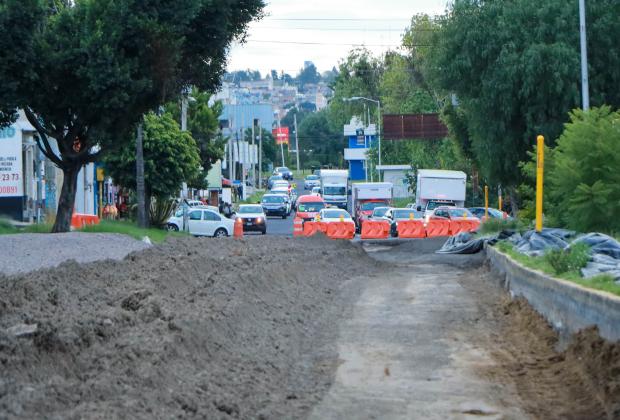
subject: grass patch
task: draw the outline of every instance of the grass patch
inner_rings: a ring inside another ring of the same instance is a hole
[[[393,207],[398,208],[402,208],[406,207],[406,205],[413,202],[413,198],[409,197],[404,197],[406,198],[394,198],[393,201]]]
[[[178,236],[184,236],[185,234],[181,232],[169,232],[163,229],[153,228],[144,229],[137,226],[132,222],[126,221],[118,221],[102,220],[99,224],[86,226],[78,231],[93,233],[116,233],[128,235],[136,239],[141,240],[144,236],[148,236],[153,243],[162,243],[169,235]]]
[[[521,220],[517,219],[496,219],[490,218],[481,224],[479,231],[482,234],[489,234],[498,233],[504,230],[516,230],[522,232],[526,230],[526,226]]]
[[[260,190],[256,191],[249,197],[245,200],[239,202],[239,204],[257,204],[261,202],[263,195],[265,195],[266,191],[264,190]]]
[[[25,227],[18,227],[12,224],[10,220],[2,218],[0,218],[0,235],[5,234],[33,233],[50,233],[52,228],[53,224],[52,222],[36,224],[36,223],[24,226]]]
[[[566,265],[561,265],[563,271],[569,265],[569,270],[558,274],[556,270],[550,261],[554,259],[546,256],[542,257],[533,257],[522,254],[513,249],[513,245],[505,241],[501,241],[494,247],[501,252],[508,255],[514,260],[527,267],[544,273],[548,275],[578,284],[588,288],[605,291],[620,296],[620,285],[616,285],[612,276],[604,274],[587,279],[583,278],[580,273],[579,269],[574,268],[583,263],[583,250],[579,250],[572,256],[565,257],[572,261]],[[570,255],[570,252],[565,253]]]

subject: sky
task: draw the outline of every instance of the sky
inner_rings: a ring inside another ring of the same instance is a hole
[[[399,46],[402,35],[414,14],[424,13],[434,15],[443,13],[446,6],[446,0],[267,0],[266,15],[261,21],[251,23],[245,44],[234,43],[229,55],[228,71],[251,69],[258,69],[264,77],[272,68],[295,76],[303,66],[305,61],[312,61],[320,72],[329,70],[345,57],[349,51],[357,45],[364,45],[375,54],[380,54],[390,49],[394,50]]]

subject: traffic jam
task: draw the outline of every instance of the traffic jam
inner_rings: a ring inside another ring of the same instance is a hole
[[[391,182],[369,182],[349,183],[348,170],[332,169],[317,170],[303,179],[303,191],[301,195],[297,195],[297,186],[290,171],[286,167],[276,169],[268,181],[268,190],[263,196],[260,203],[240,205],[236,218],[245,233],[254,232],[267,233],[268,218],[293,218],[293,236],[311,236],[319,232],[333,239],[352,239],[357,237],[361,239],[420,238],[457,235],[462,232],[476,232],[484,218],[508,219],[508,214],[497,209],[481,207],[465,208],[466,176],[463,172],[442,170],[418,170],[415,201],[400,207],[394,207],[394,188]]]
[[[298,195],[298,183],[294,180],[292,172],[287,167],[277,167],[267,181],[267,189],[258,202],[238,205],[236,210],[208,206],[198,201],[189,201],[179,208],[168,221],[168,229],[176,231],[184,230],[195,236],[210,236],[215,237],[242,236],[246,233],[304,236],[311,236],[319,232],[333,239],[379,239],[398,238],[405,239],[447,236],[454,236],[462,232],[475,232],[485,218],[506,219],[510,218],[507,213],[497,209],[481,207],[465,208],[466,174],[459,171],[422,169],[417,171],[415,194],[415,200],[400,207],[394,205],[397,199],[392,182],[349,182],[348,170],[334,169],[318,169],[303,179],[303,192]],[[285,225],[278,224],[274,219],[284,219],[293,218],[292,233],[289,222]],[[270,233],[270,225],[278,230]]]

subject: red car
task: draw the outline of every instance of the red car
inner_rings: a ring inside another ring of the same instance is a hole
[[[296,217],[302,218],[305,221],[312,221],[321,210],[327,206],[322,198],[323,197],[312,195],[304,195],[299,197],[296,204],[297,208],[296,213]]]

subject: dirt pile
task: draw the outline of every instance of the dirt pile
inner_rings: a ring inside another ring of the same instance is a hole
[[[502,327],[502,335],[499,346],[495,348],[494,356],[501,362],[501,368],[492,373],[502,377],[506,372],[514,382],[525,409],[537,418],[591,419],[620,419],[620,343],[611,343],[601,339],[596,328],[586,329],[573,336],[566,349],[562,351],[557,350],[558,336],[546,322],[527,302],[520,300],[509,301],[506,297],[500,308],[504,310],[500,316]]]
[[[355,299],[353,287],[347,287],[347,293],[339,293],[357,275],[376,272],[378,263],[370,261],[361,249],[346,242],[302,238],[303,246],[292,246],[292,238],[258,237],[241,240],[177,239],[117,261],[106,261],[80,265],[69,261],[54,269],[0,279],[0,417],[15,418],[294,418],[303,416],[329,386],[337,355],[330,336],[336,334],[336,321],[349,300]]]

